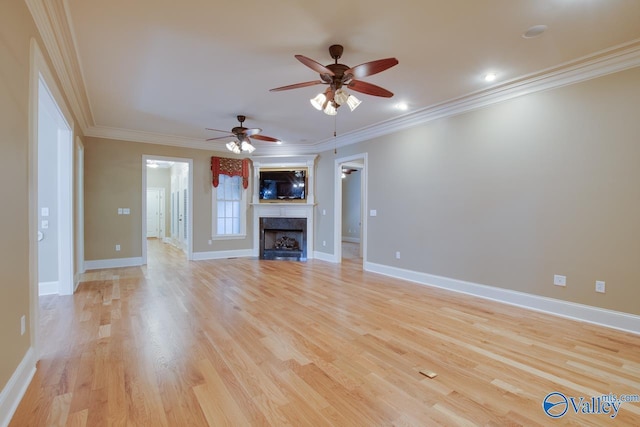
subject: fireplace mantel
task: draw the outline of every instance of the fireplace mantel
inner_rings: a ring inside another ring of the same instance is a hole
[[[307,218],[306,250],[307,258],[312,258],[314,243],[315,180],[315,161],[318,155],[302,155],[300,156],[256,156],[252,158],[253,166],[253,192],[251,205],[253,213],[253,245],[255,256],[258,256],[260,241],[260,218]],[[307,197],[305,202],[282,202],[260,203],[259,198],[259,177],[261,168],[302,168],[307,168]]]

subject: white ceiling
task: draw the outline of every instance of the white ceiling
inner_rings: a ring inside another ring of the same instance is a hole
[[[568,65],[583,62],[605,50],[640,46],[640,0],[325,0],[320,2],[296,0],[251,1],[63,0],[91,113],[87,125],[87,134],[136,139],[136,135],[145,135],[145,140],[173,135],[184,141],[201,141],[219,135],[204,128],[230,129],[237,125],[236,115],[247,115],[246,127],[262,127],[262,133],[285,141],[279,149],[297,153],[333,140],[334,124],[340,136],[413,115],[457,98],[526,79]],[[400,64],[365,80],[396,93],[390,100],[356,93],[363,103],[353,112],[341,107],[335,119],[312,108],[308,100],[326,87],[321,85],[281,92],[269,92],[270,88],[318,79],[318,75],[293,57],[299,53],[325,65],[333,62],[327,50],[331,44],[342,44],[345,49],[340,62],[350,66],[382,58],[396,57]],[[548,30],[538,38],[526,39],[521,36],[531,25],[547,24]],[[259,154],[273,149],[273,143],[254,141]],[[496,72],[499,78],[491,84],[481,79],[487,72]],[[400,111],[393,107],[401,101],[409,104],[409,111]]]

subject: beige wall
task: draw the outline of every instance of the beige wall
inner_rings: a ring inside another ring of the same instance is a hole
[[[368,261],[376,263],[640,315],[640,119],[640,67],[574,85],[526,96],[458,116],[440,120],[339,150],[337,158],[367,151],[369,160],[369,209],[377,209],[377,217],[368,218]],[[319,207],[333,213],[333,186],[329,187],[335,155],[330,152],[321,154],[317,180],[324,188],[318,192]],[[332,239],[332,225],[319,223],[316,250],[328,251],[318,243]],[[567,275],[567,287],[553,286],[553,274]],[[607,294],[595,294],[595,280],[606,280]],[[401,251],[402,259],[394,259],[395,251]]]
[[[20,336],[20,316],[29,314],[28,209],[28,125],[30,37],[35,33],[35,28],[24,2],[1,0],[0,5],[0,89],[0,156],[3,160],[3,166],[0,170],[1,181],[12,185],[2,185],[2,209],[0,209],[0,223],[2,227],[2,239],[0,239],[0,346],[1,350],[0,365],[0,389],[4,387],[28,349],[30,337],[28,333]]]
[[[250,249],[252,245],[252,232],[251,209],[248,214],[247,239],[215,241],[209,246],[208,241],[211,237],[211,180],[210,159],[212,155],[230,157],[227,153],[185,148],[102,139],[88,137],[85,142],[85,260],[98,260],[137,257],[142,256],[142,159],[143,155],[173,157],[193,160],[194,175],[193,202],[193,252],[200,252]],[[130,207],[131,215],[117,215],[117,207]],[[121,252],[115,252],[115,244],[121,244]]]
[[[0,242],[0,358],[0,390],[3,389],[30,347],[32,320],[30,314],[30,273],[29,214],[35,215],[35,207],[29,212],[29,174],[36,172],[29,169],[29,158],[30,74],[31,39],[35,39],[52,70],[51,63],[26,4],[22,1],[0,0],[0,99],[0,157],[3,161],[3,166],[0,170],[0,180],[11,185],[4,185],[2,192],[2,208],[0,212],[0,223],[3,227]],[[26,335],[20,335],[20,317],[26,316]],[[31,276],[37,279],[37,267]],[[38,246],[34,240],[33,247]],[[79,129],[76,122],[74,128]]]

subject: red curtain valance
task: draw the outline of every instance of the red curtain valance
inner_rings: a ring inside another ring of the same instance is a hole
[[[229,176],[242,176],[243,180],[243,188],[247,190],[249,179],[249,159],[238,159],[219,157],[212,156],[211,159],[211,167],[213,178],[213,186],[217,188],[219,181],[219,175],[222,174]]]

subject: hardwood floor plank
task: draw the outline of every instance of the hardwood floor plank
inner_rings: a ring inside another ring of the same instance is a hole
[[[88,409],[81,410],[83,411],[70,413],[67,419],[66,427],[87,427]]]
[[[640,393],[640,336],[364,272],[359,261],[346,261],[339,265],[313,260],[302,263],[235,259],[188,262],[178,249],[155,240],[148,244],[149,265],[87,272],[74,296],[47,296],[40,299],[42,353],[37,372],[9,426],[96,426],[375,426],[475,425],[492,426],[601,425],[640,426],[640,402],[624,402],[614,419],[605,414],[568,413],[561,419],[551,420],[541,408],[544,397],[554,391],[585,399],[610,393],[635,395]],[[439,374],[431,380],[418,372],[425,369]]]

